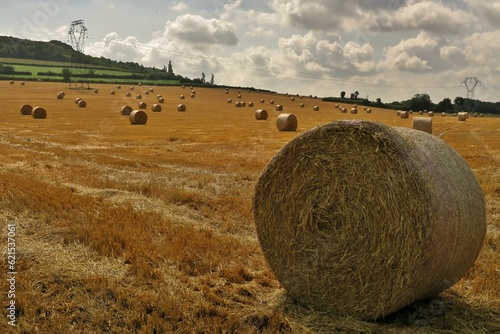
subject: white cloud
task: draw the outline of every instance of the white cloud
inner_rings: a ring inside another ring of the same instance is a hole
[[[206,19],[198,15],[187,14],[177,17],[175,21],[167,23],[165,33],[166,37],[189,44],[206,46],[211,45],[235,45],[238,43],[238,39],[235,34],[233,25],[216,19]]]
[[[180,1],[180,2],[175,3],[171,6],[171,10],[178,12],[186,12],[189,8],[189,6],[184,2]]]
[[[464,0],[469,6],[476,14],[481,19],[483,19],[493,27],[500,27],[500,0],[490,0],[486,1],[482,0]]]

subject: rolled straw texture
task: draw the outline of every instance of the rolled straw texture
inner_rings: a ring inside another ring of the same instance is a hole
[[[413,120],[413,129],[423,131],[427,133],[432,134],[432,118],[426,117],[414,117]]]
[[[130,123],[134,125],[144,125],[147,123],[148,117],[146,113],[142,110],[135,110],[131,112],[129,116]]]
[[[276,124],[279,131],[296,131],[298,125],[298,121],[295,115],[293,114],[280,114],[277,118]]]
[[[473,173],[463,158],[441,139],[421,131],[405,128],[391,128],[378,122],[360,121],[338,121],[310,130],[292,140],[269,162],[257,182],[253,202],[253,211],[258,237],[267,261],[288,294],[294,301],[320,311],[340,315],[348,315],[363,319],[377,319],[393,313],[412,302],[433,296],[447,289],[467,273],[479,254],[485,236],[486,224],[484,195]]]

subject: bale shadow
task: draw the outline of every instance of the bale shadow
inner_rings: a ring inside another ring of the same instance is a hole
[[[365,321],[347,316],[337,316],[320,312],[305,308],[284,295],[281,301],[281,307],[285,314],[303,326],[303,330],[313,333],[414,333],[478,333],[489,334],[500,333],[500,309],[491,306],[475,305],[453,292],[446,292],[435,297],[414,303],[384,318],[373,321]]]

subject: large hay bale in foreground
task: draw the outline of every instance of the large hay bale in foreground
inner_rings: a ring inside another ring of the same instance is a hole
[[[146,113],[142,110],[135,110],[131,112],[129,116],[130,123],[134,125],[144,125],[147,123],[148,117]]]
[[[276,124],[279,131],[296,131],[298,124],[297,117],[293,114],[280,114],[277,118]]]
[[[268,263],[289,295],[294,301],[323,312],[367,319],[381,318],[415,301],[425,299],[446,290],[466,274],[478,256],[486,231],[485,201],[483,193],[472,171],[462,157],[447,144],[436,136],[406,128],[392,128],[376,122],[350,120],[335,122],[308,131],[292,140],[270,161],[257,182],[253,202],[253,211],[258,237]]]
[[[47,115],[47,114],[46,110],[42,107],[34,107],[32,110],[31,114],[33,118],[38,119],[45,119]]]
[[[32,113],[33,107],[31,105],[27,104],[20,106],[20,111],[21,115],[31,115]]]
[[[424,117],[414,117],[413,120],[413,129],[425,132],[431,134],[432,134],[432,118]]]

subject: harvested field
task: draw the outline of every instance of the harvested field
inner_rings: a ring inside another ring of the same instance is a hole
[[[119,111],[123,105],[136,105],[135,97],[127,97],[118,89],[115,95],[69,90],[64,84],[32,82],[23,87],[0,81],[0,114],[6,119],[0,126],[0,206],[2,255],[7,255],[7,224],[16,225],[16,331],[28,333],[153,333],[329,333],[333,332],[364,333],[500,333],[500,255],[500,119],[484,117],[459,122],[456,117],[435,117],[432,131],[458,151],[471,167],[485,193],[488,225],[485,243],[475,265],[465,278],[437,297],[414,304],[382,320],[369,322],[349,317],[333,317],[311,311],[288,298],[268,265],[258,242],[252,215],[252,199],[257,178],[271,158],[292,139],[311,128],[339,119],[366,119],[411,129],[413,114],[407,119],[396,118],[393,111],[371,108],[373,113],[343,114],[331,103],[304,96],[304,104],[319,107],[318,113],[291,102],[287,95],[245,92],[247,101],[273,100],[299,119],[297,132],[281,132],[276,129],[277,111],[271,110],[266,121],[255,121],[255,107],[236,110],[226,99],[237,100],[237,91],[196,87],[196,98],[183,101],[189,112],[176,112],[182,87],[153,87],[165,99],[163,112],[149,112],[146,126],[133,126]],[[43,121],[20,115],[19,108],[25,104],[45,107],[51,114]],[[75,111],[74,101],[78,96],[89,103],[84,112]],[[0,328],[1,334],[11,331],[4,308]],[[4,291],[8,291],[5,261],[0,275]],[[147,104],[156,104],[156,97],[151,94],[142,97]],[[67,93],[63,101],[53,98],[61,89]],[[109,91],[117,85],[97,85],[98,90]]]

